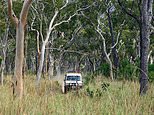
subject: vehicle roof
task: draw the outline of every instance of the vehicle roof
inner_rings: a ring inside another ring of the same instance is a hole
[[[73,75],[76,76],[74,75],[81,76],[81,73],[66,73],[67,76],[72,75]]]

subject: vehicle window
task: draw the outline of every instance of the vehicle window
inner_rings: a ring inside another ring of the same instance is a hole
[[[80,76],[67,76],[66,80],[71,81],[80,81]]]

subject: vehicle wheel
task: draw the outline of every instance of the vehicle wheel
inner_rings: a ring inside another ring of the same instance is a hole
[[[64,86],[64,92],[66,95],[67,91],[67,86]]]
[[[66,89],[64,84],[65,84],[63,81],[62,88],[62,93],[66,93]]]

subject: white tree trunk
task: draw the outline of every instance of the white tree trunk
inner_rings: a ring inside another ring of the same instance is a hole
[[[150,64],[153,64],[154,62],[154,57],[152,55],[150,58]]]
[[[4,76],[5,65],[6,57],[6,49],[3,49],[3,59],[1,65],[1,77],[0,81],[2,86],[3,86]],[[5,45],[5,47],[6,47],[6,46]]]
[[[74,14],[70,16],[67,20],[63,20],[58,23],[56,23],[54,24],[56,18],[57,18],[59,11],[63,10],[66,6],[67,8],[67,6],[69,2],[70,1],[66,0],[66,3],[59,9],[57,10],[56,8],[54,15],[51,20],[49,26],[48,31],[47,29],[47,34],[45,40],[43,40],[43,43],[41,51],[41,55],[39,68],[37,74],[37,83],[36,83],[38,87],[39,85],[40,80],[43,67],[44,59],[45,51],[45,47],[48,42],[49,38],[51,33],[55,28],[56,27],[64,23],[68,23],[72,18],[78,14],[78,11],[81,11],[82,9],[77,10]],[[88,8],[89,7],[83,9],[83,10]],[[59,66],[57,69],[58,71]],[[58,73],[59,75],[59,72]]]
[[[6,55],[7,47],[8,39],[9,25],[6,30],[5,35],[2,42],[3,47],[2,52],[3,50],[3,58],[1,66],[1,77],[0,82],[1,80],[1,85],[3,86],[4,77],[4,73],[6,62],[5,64],[6,59]]]
[[[113,68],[112,61],[110,59],[109,55],[107,53],[106,48],[106,44],[105,39],[101,32],[100,31],[99,27],[96,31],[98,32],[101,37],[103,41],[103,47],[104,53],[107,59],[107,61],[110,67],[110,77],[113,81],[114,78],[113,77],[113,70],[112,66]]]
[[[41,50],[41,54],[39,66],[37,73],[37,79],[36,84],[39,89],[39,87],[40,81],[42,73],[43,65],[44,61],[45,51],[46,44],[47,44],[51,33],[53,29],[54,29],[53,24],[58,14],[58,11],[56,11],[51,21],[50,20],[49,29],[48,27],[46,38],[44,42],[43,40],[43,42]]]
[[[45,49],[45,44],[46,46],[45,40],[42,45],[41,54],[39,65],[39,67],[37,73],[37,81],[36,84],[38,88],[39,86],[39,85],[41,77],[43,66],[44,61]]]
[[[8,14],[14,23],[15,23],[16,27],[16,47],[15,64],[14,77],[13,81],[14,79],[13,89],[13,93],[19,97],[19,99],[22,99],[23,95],[23,88],[24,90],[23,83],[23,76],[22,72],[23,68],[24,50],[24,28],[26,24],[27,18],[28,13],[30,5],[32,1],[33,0],[28,0],[24,1],[22,9],[20,14],[20,18],[18,21],[18,19],[14,13],[12,7],[12,0],[8,0]]]
[[[152,51],[151,49],[148,55],[148,59],[147,59],[149,63],[150,59],[152,52]]]
[[[107,61],[110,67],[110,76],[112,80],[114,79],[113,76],[113,65],[111,60],[110,59],[109,55],[107,54],[106,47],[106,43],[104,39],[103,42],[104,52],[107,59]]]

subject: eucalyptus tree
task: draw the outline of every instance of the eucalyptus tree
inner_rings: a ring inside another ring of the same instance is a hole
[[[151,23],[153,15],[153,0],[145,0],[129,1],[125,1],[125,3],[131,3],[131,8],[129,9],[125,7],[123,1],[119,0],[118,1],[118,2],[121,7],[122,11],[123,11],[137,21],[140,31],[140,63],[140,95],[146,94],[146,93],[148,89],[148,55],[150,43],[150,36],[151,32],[150,32],[153,27],[152,27]],[[136,4],[138,11],[134,11],[134,8],[135,4]]]
[[[0,43],[2,46],[2,55],[3,57],[1,67],[1,74],[0,79],[1,77],[0,81],[2,86],[3,86],[4,76],[4,71],[6,67],[5,65],[6,65],[5,61],[6,63],[6,54],[8,46],[8,40],[9,28],[9,24],[8,19],[6,16],[6,21],[7,25],[6,23],[7,27],[6,25],[6,30],[3,36],[2,37],[1,41],[0,42],[2,43]]]
[[[24,51],[24,30],[27,22],[25,21],[27,21],[27,17],[28,13],[32,0],[26,0],[24,1],[22,9],[20,14],[20,18],[18,19],[15,14],[13,10],[12,1],[13,0],[8,0],[8,14],[10,18],[13,22],[15,24],[16,30],[16,48],[15,65],[14,76],[13,89],[13,93],[19,97],[19,99],[22,99],[23,95],[23,89],[24,91],[23,82],[23,73],[22,75],[23,67]]]
[[[2,61],[0,65],[1,65],[0,70],[1,73],[0,78],[0,82],[3,87],[4,72],[6,65],[5,67],[6,63],[5,65],[6,58],[6,54],[8,43],[8,39],[9,25],[8,19],[7,15],[5,11],[7,7],[7,3],[6,5],[5,1],[2,1],[2,4],[0,5],[0,9],[2,12],[0,17],[2,17],[4,18],[1,18],[0,23],[1,21],[1,28],[2,26],[1,30],[2,29],[0,33],[2,33],[2,35],[0,35],[1,38],[0,43],[2,47],[0,47],[0,48],[2,52],[0,52],[0,55],[2,55]],[[2,30],[5,30],[3,33]]]
[[[49,40],[51,32],[55,29],[55,27],[65,22],[69,22],[69,21],[72,17],[71,15],[67,20],[63,20],[54,24],[55,21],[60,11],[64,9],[69,4],[68,0],[66,0],[66,3],[62,6],[59,8],[52,9],[54,10],[53,16],[50,21],[49,24],[49,26],[47,30],[45,39],[42,39],[43,44],[42,42],[41,55],[39,65],[39,67],[37,73],[37,86],[39,86],[40,81],[43,67],[45,52],[45,48]],[[56,4],[53,0],[53,4],[58,5],[58,3]]]
[[[89,20],[90,24],[95,28],[92,29],[96,30],[97,34],[95,37],[97,37],[101,38],[100,46],[102,51],[101,51],[104,56],[102,56],[102,58],[105,57],[105,61],[109,64],[110,68],[110,76],[112,80],[113,78],[113,68],[117,68],[115,66],[119,65],[118,64],[118,57],[117,59],[118,51],[118,47],[122,46],[121,45],[119,41],[121,41],[119,39],[122,33],[122,30],[126,21],[122,18],[117,21],[114,20],[117,19],[117,13],[119,13],[119,9],[117,8],[117,4],[108,0],[104,0],[103,2],[107,4],[103,4],[102,1],[102,0],[98,1],[97,0],[96,8],[93,9],[95,16],[90,14],[83,14],[86,19]],[[116,55],[112,58],[110,57],[112,53],[113,54]],[[111,12],[114,17],[113,18],[112,20],[111,16]],[[113,20],[113,24],[112,22]],[[110,38],[112,39],[109,39]],[[106,45],[107,44],[109,45]]]
[[[113,47],[114,46],[116,41],[115,42],[115,37],[114,33],[115,35],[114,31],[112,19],[112,13],[115,12],[116,9],[114,4],[109,0],[110,1],[106,0],[105,3],[107,5],[105,5],[107,9],[106,12],[108,19],[108,23],[111,37],[112,43],[112,48],[113,46],[112,50],[113,62],[114,68],[116,68],[116,72],[119,64],[119,62],[118,55],[116,47],[117,46]]]
[[[63,43],[62,41],[61,43],[62,39],[60,39],[60,44],[56,45],[58,46],[62,46],[58,48],[59,52],[57,57],[56,59],[58,60],[56,60],[58,64],[57,63],[57,68],[58,72],[57,70],[58,75],[56,76],[60,76],[61,74],[61,67],[62,63],[63,63],[67,62],[65,60],[69,60],[65,58],[64,60],[65,54],[66,56],[68,52],[69,53],[72,53],[72,55],[78,50],[74,49],[76,50],[72,50],[73,43],[74,44],[77,40],[77,38],[80,32],[81,29],[82,31],[82,25],[78,24],[79,23],[74,20],[73,19],[70,23],[69,26],[70,24],[70,28],[71,30],[65,28],[65,31],[63,28],[63,30],[66,34],[70,34],[64,37],[68,37],[68,39],[64,40],[63,39]],[[73,70],[77,70],[77,68],[72,67]],[[72,25],[71,23],[73,23],[76,22],[75,26],[73,26],[74,24]],[[71,32],[66,32],[66,31],[70,31]],[[69,64],[68,62],[68,64],[67,67]],[[76,65],[75,63],[74,65]]]
[[[104,37],[102,29],[103,26],[101,22],[101,18],[100,17],[102,16],[98,17],[98,24],[95,30],[96,30],[102,39],[103,41],[103,48],[105,55],[107,59],[107,61],[110,66],[110,76],[112,80],[114,79],[113,70],[113,66],[112,62],[110,58],[111,53],[113,48],[117,46],[116,45],[120,42],[118,41],[120,34],[120,32],[118,32],[118,34],[116,38],[116,42],[110,49],[108,53],[107,51],[106,38]]]
[[[77,3],[75,2],[71,2],[73,1],[66,0],[64,4],[62,3],[60,2],[62,1],[58,1],[54,2],[53,0],[53,4],[54,8],[53,6],[52,16],[51,20],[49,22],[49,26],[46,31],[46,35],[45,39],[42,40],[41,56],[40,59],[39,68],[37,72],[37,86],[39,86],[41,76],[43,67],[45,53],[45,49],[48,42],[50,38],[50,34],[52,33],[55,28],[64,23],[69,23],[71,20],[73,18],[79,14],[79,12],[89,8],[89,6],[82,8],[75,7],[77,6]],[[66,10],[68,10],[70,5],[71,6],[73,4],[74,4],[74,8],[72,12],[72,10],[67,13],[66,14]],[[60,17],[58,16],[63,15]]]

